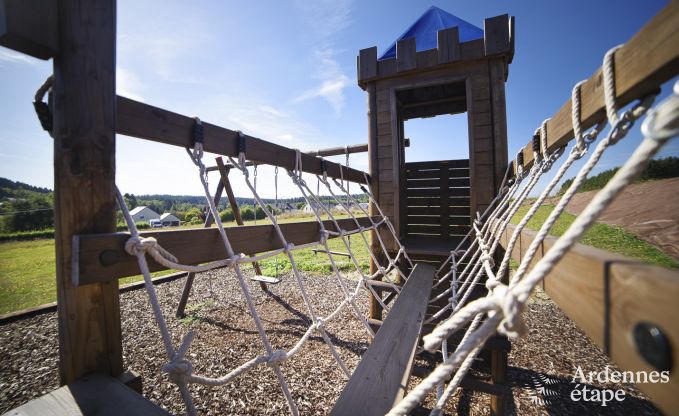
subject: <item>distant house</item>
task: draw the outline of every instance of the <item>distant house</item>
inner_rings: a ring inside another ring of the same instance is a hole
[[[148,222],[155,219],[160,219],[160,215],[146,206],[139,206],[129,211],[135,223],[143,221]]]
[[[331,209],[332,205],[328,203],[322,203],[312,202],[312,206],[308,203],[304,205],[303,210],[304,213],[314,213],[315,210],[320,210],[322,214],[323,212],[324,214],[323,206],[327,209]]]
[[[178,226],[180,225],[180,221],[177,217],[170,213],[163,213],[160,217],[160,222],[161,222],[163,226]]]

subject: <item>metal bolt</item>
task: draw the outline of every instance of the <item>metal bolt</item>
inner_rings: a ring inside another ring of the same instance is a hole
[[[105,266],[110,266],[117,263],[119,261],[120,257],[118,252],[114,250],[105,250],[100,254],[99,259],[100,263]]]
[[[657,326],[651,323],[645,322],[638,322],[633,329],[633,336],[637,352],[642,356],[647,363],[659,371],[670,371],[672,368],[672,348],[668,339],[661,329]]]

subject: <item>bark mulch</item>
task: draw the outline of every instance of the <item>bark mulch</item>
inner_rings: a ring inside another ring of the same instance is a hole
[[[622,388],[626,391],[625,401],[604,406],[571,402],[569,397],[574,368],[579,365],[586,371],[602,371],[610,362],[545,295],[538,295],[525,311],[530,333],[524,338],[515,342],[510,357],[509,377],[513,395],[509,408],[511,413],[522,415],[559,414],[619,414],[650,415],[658,413],[639,391],[628,385],[593,385],[598,388]],[[200,274],[196,280],[185,319],[177,320],[174,315],[184,279],[155,286],[176,345],[188,330],[196,330],[196,336],[188,355],[196,372],[204,375],[219,376],[256,355],[263,354],[264,350],[238,284],[232,275],[224,276],[223,271]],[[58,387],[58,347],[56,314],[50,313],[0,326],[0,414]],[[175,414],[183,414],[184,408],[177,389],[159,369],[166,361],[158,330],[152,317],[147,296],[143,289],[121,294],[121,306],[124,361],[127,368],[143,375],[144,396]],[[287,361],[281,368],[302,414],[328,414],[344,385],[346,379],[320,336],[313,336],[298,355]],[[272,369],[260,366],[222,387],[190,386],[200,413],[208,415],[237,414],[289,414]],[[254,282],[249,285],[273,347],[289,349],[299,340],[311,322],[294,278],[286,275],[282,283],[270,286],[270,292],[262,292]],[[326,326],[341,357],[352,372],[368,345],[367,331],[347,307],[339,317]],[[335,279],[326,277],[304,277],[309,297],[320,315],[327,315],[341,299],[341,290]],[[489,395],[464,391],[457,392],[446,408],[446,414],[489,414]],[[541,375],[557,381],[547,387],[557,393],[537,400],[535,381]],[[434,399],[432,394],[416,414],[426,414]],[[367,315],[367,297],[363,294],[357,303]],[[413,376],[411,383],[420,381]]]

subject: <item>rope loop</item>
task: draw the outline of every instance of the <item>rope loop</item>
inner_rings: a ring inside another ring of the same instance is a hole
[[[616,92],[615,87],[615,77],[614,58],[615,52],[624,45],[617,45],[606,52],[602,66],[604,90],[604,94],[606,110],[608,120],[611,125],[617,122],[619,118],[617,112]]]
[[[496,306],[495,311],[502,313],[503,318],[498,327],[498,332],[507,336],[512,339],[516,339],[527,332],[527,328],[521,314],[521,304],[518,300],[517,296],[505,284],[500,284],[494,288],[491,296]]]

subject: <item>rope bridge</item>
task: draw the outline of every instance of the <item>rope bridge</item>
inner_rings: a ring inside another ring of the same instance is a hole
[[[522,170],[522,154],[517,155],[517,176],[505,181],[500,192],[483,215],[477,214],[473,229],[447,259],[438,271],[440,278],[436,285],[447,283],[451,286],[430,301],[434,302],[448,296],[448,305],[428,319],[428,323],[449,314],[431,333],[423,337],[423,349],[432,352],[440,348],[444,355],[443,362],[389,411],[388,415],[405,415],[421,403],[429,393],[436,388],[437,400],[431,414],[440,415],[443,407],[458,387],[487,339],[496,332],[515,338],[525,334],[527,329],[520,315],[532,291],[550,272],[623,188],[638,176],[650,160],[669,139],[679,134],[679,82],[675,83],[672,95],[654,109],[649,111],[655,97],[650,95],[620,114],[616,102],[613,61],[616,46],[605,55],[603,68],[606,114],[610,128],[607,134],[591,152],[590,148],[604,128],[602,123],[583,133],[580,115],[580,87],[584,81],[575,85],[572,92],[572,121],[576,143],[549,183],[532,204],[511,235],[499,267],[495,265],[496,253],[500,239],[510,222],[543,175],[551,170],[565,153],[565,146],[551,154],[548,153],[546,121],[537,129],[533,147],[535,163],[527,173]],[[528,271],[538,249],[562,212],[607,149],[627,136],[637,119],[648,113],[641,129],[644,139],[635,151],[606,186],[594,198],[568,229],[532,268]],[[589,158],[578,172],[572,184],[561,198],[540,229],[517,268],[507,280],[509,262],[513,249],[523,229],[575,161],[590,153]],[[472,287],[484,279],[488,293],[486,297],[468,302]],[[448,354],[448,337],[463,329],[468,326],[455,350]],[[458,250],[470,238],[470,247],[466,250]],[[443,269],[450,264],[450,271],[444,274]],[[458,265],[466,260],[467,264],[463,268]]]
[[[375,333],[354,302],[361,288],[367,289],[386,311],[390,309],[373,287],[374,281],[386,278],[387,282],[379,282],[399,294],[402,287],[389,276],[396,273],[402,283],[409,280],[398,265],[404,261],[414,266],[398,240],[396,231],[370,191],[361,187],[379,214],[372,218],[350,192],[340,168],[340,178],[330,179],[325,172],[321,161],[322,174],[316,176],[318,186],[315,193],[302,177],[302,153],[295,150],[295,168],[286,170],[290,180],[303,196],[319,225],[318,241],[296,246],[288,242],[275,217],[260,197],[248,170],[245,152],[240,152],[237,158],[229,157],[231,165],[242,172],[247,187],[272,224],[283,248],[252,256],[234,252],[209,190],[203,156],[202,126],[196,118],[194,129],[195,146],[189,154],[198,171],[210,212],[214,218],[227,254],[227,258],[195,266],[181,264],[152,238],[141,238],[118,191],[118,199],[132,235],[124,246],[127,252],[136,256],[162,337],[168,359],[163,369],[179,387],[189,414],[196,413],[188,388],[193,383],[213,386],[225,384],[254,367],[264,364],[271,367],[277,378],[292,415],[299,413],[279,366],[297,353],[313,333],[319,332],[337,363],[348,379],[351,373],[338,354],[323,326],[348,306],[372,337]],[[546,119],[536,131],[533,146],[533,165],[524,170],[522,153],[518,154],[515,164],[508,167],[501,189],[483,214],[477,213],[472,229],[437,270],[435,287],[447,284],[447,288],[428,300],[430,305],[448,297],[446,305],[423,322],[438,323],[431,333],[423,337],[422,351],[443,350],[443,362],[389,411],[388,415],[405,415],[419,405],[432,390],[436,389],[437,400],[431,414],[438,415],[459,385],[486,341],[496,332],[515,339],[527,332],[521,313],[532,291],[592,224],[625,185],[631,182],[664,144],[679,131],[679,82],[675,85],[674,94],[651,111],[655,96],[648,96],[620,114],[615,98],[613,59],[617,46],[605,55],[603,68],[606,114],[610,128],[604,138],[591,150],[606,125],[600,123],[588,131],[583,131],[580,113],[580,82],[573,88],[571,101],[575,143],[567,154],[565,145],[550,154],[548,147]],[[193,338],[193,332],[187,333],[178,349],[173,344],[155,295],[145,254],[167,268],[196,272],[220,268],[233,268],[267,354],[252,358],[223,376],[215,378],[194,374],[186,353]],[[292,267],[292,274],[313,322],[291,350],[274,349],[261,322],[241,268],[242,264],[260,261],[281,254],[287,256]],[[557,219],[607,149],[627,136],[637,120],[646,114],[646,119],[642,127],[643,141],[613,179],[602,189],[565,233],[532,269],[527,271],[537,251]],[[328,316],[319,316],[312,306],[294,257],[294,251],[321,245],[327,255],[344,298]],[[523,229],[574,163],[587,155],[588,158],[537,234],[518,267],[509,278],[509,259]],[[498,246],[510,223],[538,183],[557,163],[561,163],[549,182],[515,228],[498,265]],[[360,278],[354,288],[348,288],[327,244],[330,237],[340,238]],[[373,274],[366,274],[359,265],[349,240],[352,234],[358,234],[375,264],[379,265]],[[376,230],[385,227],[398,245],[396,254],[391,257],[379,232],[374,233],[378,248],[388,261],[380,263],[364,232]],[[344,231],[332,210],[323,204],[319,195],[321,185],[356,225],[353,231]],[[448,338],[467,327],[456,349],[449,353]],[[487,297],[470,300],[473,288],[483,283],[488,291]],[[350,207],[357,207],[370,223],[364,227]],[[322,217],[326,215],[334,229],[327,228]],[[513,178],[510,172],[514,165],[517,169]],[[239,132],[239,140],[246,140]]]
[[[198,168],[200,180],[210,212],[217,226],[228,257],[197,266],[180,264],[175,256],[166,250],[153,238],[141,238],[121,193],[117,190],[117,199],[131,234],[125,245],[125,250],[130,254],[136,256],[151,303],[155,319],[160,330],[168,361],[162,368],[178,386],[189,414],[195,414],[196,410],[188,388],[188,384],[199,384],[211,386],[223,385],[249,370],[263,364],[269,366],[275,374],[292,415],[298,414],[298,410],[284,377],[279,367],[283,362],[297,354],[312,335],[318,332],[326,343],[337,364],[348,378],[350,373],[325,330],[325,324],[337,316],[345,307],[350,307],[356,317],[365,327],[368,333],[374,337],[375,333],[355,303],[355,299],[362,289],[370,291],[376,298],[380,298],[370,284],[375,280],[386,278],[387,282],[382,282],[398,293],[401,287],[389,276],[396,272],[403,282],[408,278],[397,265],[404,261],[414,266],[401,245],[395,257],[390,256],[379,232],[374,233],[378,239],[380,248],[387,261],[386,267],[380,266],[374,274],[366,275],[355,256],[349,239],[351,235],[358,234],[375,264],[379,264],[376,254],[372,251],[365,233],[385,227],[397,241],[394,227],[384,214],[368,189],[361,187],[379,212],[378,220],[370,216],[351,193],[340,168],[340,180],[335,179],[331,182],[326,173],[316,176],[318,183],[323,185],[333,198],[356,225],[352,231],[347,231],[342,228],[335,215],[310,188],[302,176],[302,153],[296,149],[295,169],[288,170],[289,178],[303,196],[306,202],[312,209],[320,228],[318,241],[298,245],[288,242],[274,214],[261,199],[248,170],[245,152],[241,151],[237,159],[229,158],[232,165],[242,172],[247,187],[272,224],[277,238],[282,242],[282,248],[257,255],[250,256],[234,252],[209,189],[207,178],[207,169],[203,162],[203,140],[202,123],[196,118],[194,129],[195,147],[191,150],[187,149],[191,159]],[[176,349],[172,342],[170,333],[157,299],[146,257],[146,253],[164,267],[196,273],[219,268],[229,268],[235,273],[266,353],[248,360],[221,377],[206,377],[193,372],[191,362],[185,357],[194,336],[190,331]],[[253,263],[282,254],[288,256],[292,269],[292,273],[312,322],[304,334],[290,350],[274,349],[261,321],[241,267],[244,263]],[[295,261],[294,251],[322,245],[342,292],[343,299],[328,316],[320,316],[311,304],[304,282]],[[328,243],[330,237],[341,239],[354,266],[360,277],[354,288],[348,287],[334,259]],[[369,225],[364,227],[352,210],[356,206],[369,221]],[[323,220],[324,215],[328,217],[335,230],[328,229]],[[390,310],[386,304],[380,301],[383,308]],[[240,135],[240,140],[245,141],[244,136]]]

